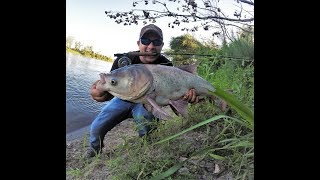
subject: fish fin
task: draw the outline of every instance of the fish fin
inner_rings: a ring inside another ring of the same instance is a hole
[[[156,100],[154,100],[148,96],[146,98],[149,103],[153,106],[153,110],[152,111],[153,115],[160,119],[162,119],[166,120],[172,118],[169,114],[162,109],[161,108],[155,101]]]
[[[180,69],[191,73],[197,75],[197,70],[198,64],[193,64],[189,65],[183,65],[177,66],[175,67]]]
[[[165,105],[167,106],[163,106],[160,108],[168,114],[170,115],[168,116],[163,113],[159,111],[154,108],[152,110],[152,114],[156,117],[163,120],[168,120],[173,118],[174,117],[178,117],[172,109],[170,105]]]
[[[177,111],[179,113],[183,116],[186,117],[188,113],[187,109],[188,107],[188,102],[184,100],[178,100],[174,101],[169,101],[169,102]]]

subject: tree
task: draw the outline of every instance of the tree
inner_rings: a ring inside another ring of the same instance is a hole
[[[170,53],[175,55],[170,55],[172,58],[173,62],[177,65],[186,64],[190,64],[194,61],[194,57],[189,55],[182,55],[185,54],[190,54],[194,53],[203,46],[201,43],[192,36],[190,34],[187,34],[171,38],[170,43],[170,50],[166,51],[166,53],[170,54]]]
[[[147,21],[154,23],[159,19],[165,17],[170,19],[167,26],[174,28],[183,24],[186,25],[180,29],[183,31],[198,31],[200,27],[206,30],[211,30],[213,36],[222,36],[223,40],[230,37],[229,33],[231,28],[241,29],[242,31],[246,31],[250,33],[249,28],[242,28],[245,27],[253,27],[254,19],[253,11],[254,5],[254,0],[234,0],[233,15],[227,14],[225,3],[230,1],[222,0],[224,1],[208,0],[164,0],[160,1],[156,0],[152,0],[152,1],[152,5],[149,3],[151,0],[142,0],[138,1],[134,1],[132,5],[134,7],[142,5],[138,3],[144,3],[145,6],[150,6],[145,9],[135,9],[135,8],[125,12],[109,11],[105,11],[106,15],[111,19],[114,19],[116,23],[126,25],[138,24],[139,21],[143,21],[144,25],[148,23]]]
[[[81,50],[83,45],[82,44],[81,42],[77,41],[75,43],[75,49],[76,51],[80,51]]]
[[[94,53],[95,54],[93,50],[93,46],[86,46],[81,50],[82,54],[84,54],[86,56],[90,57],[94,57]]]
[[[75,40],[75,38],[71,36],[68,36],[66,39],[66,47],[71,48],[73,44],[73,43]]]
[[[224,44],[221,49],[223,56],[228,57],[229,60],[225,61],[235,67],[240,65],[245,66],[253,64],[254,60],[254,38],[252,33],[247,33],[247,31],[240,31],[235,34],[236,33],[232,33],[232,39],[230,43],[228,44]],[[254,31],[254,28],[249,30]]]

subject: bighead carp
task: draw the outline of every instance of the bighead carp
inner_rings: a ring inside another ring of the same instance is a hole
[[[199,98],[203,98],[207,96],[213,96],[209,91],[214,92],[215,89],[209,82],[197,75],[197,65],[187,65],[176,67],[157,64],[135,64],[116,69],[108,73],[100,73],[100,81],[97,85],[97,88],[104,91],[108,91],[112,95],[121,99],[136,103],[142,103],[146,105],[146,107],[153,107],[151,108],[146,108],[153,113],[155,117],[166,120],[172,117],[169,113],[165,111],[162,107],[170,105],[179,113],[184,116],[187,114],[187,109],[188,103],[181,98],[192,88],[194,88],[196,93]]]

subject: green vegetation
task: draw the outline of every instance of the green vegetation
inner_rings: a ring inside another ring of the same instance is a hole
[[[117,180],[138,179],[200,179],[213,179],[231,172],[233,179],[254,179],[254,121],[253,117],[254,101],[254,71],[253,40],[252,35],[240,33],[229,43],[225,43],[219,48],[212,42],[201,43],[189,35],[173,38],[171,42],[172,48],[167,52],[176,52],[180,49],[187,49],[195,53],[213,54],[209,57],[192,57],[192,61],[176,56],[173,60],[175,65],[193,62],[198,63],[198,75],[210,82],[218,89],[215,94],[229,103],[229,107],[224,111],[219,108],[217,102],[207,99],[199,103],[190,105],[187,118],[178,117],[169,121],[161,121],[156,123],[157,128],[147,137],[124,137],[124,143],[118,145],[109,157],[100,157],[95,159],[90,163],[80,158],[85,164],[83,168],[72,169],[67,172],[77,178],[88,178],[93,169],[107,165],[108,171],[112,174],[111,179]],[[188,43],[183,43],[185,39]]]
[[[93,58],[99,60],[101,60],[109,62],[113,62],[113,59],[110,57],[97,53],[93,51],[93,47],[91,46],[83,46],[81,42],[75,40],[73,37],[70,36],[66,38],[66,51],[74,54],[78,54],[89,58]],[[74,47],[73,45],[74,43]]]
[[[203,45],[197,40],[192,36],[188,34],[186,34],[184,35],[172,38],[170,42],[170,49],[166,51],[165,52],[165,53],[170,54],[177,54],[175,55],[168,56],[171,58],[175,65],[190,64],[196,61],[196,60],[193,56],[187,55],[182,55],[185,54],[197,53],[197,50],[202,49],[203,49]]]

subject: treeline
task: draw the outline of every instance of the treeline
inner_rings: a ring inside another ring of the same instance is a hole
[[[113,62],[113,58],[112,58],[108,56],[103,55],[93,51],[93,46],[84,45],[80,42],[75,40],[75,38],[71,36],[68,36],[66,39],[66,51],[76,54],[78,54],[82,55],[86,57],[92,58],[109,62]]]
[[[231,89],[240,100],[249,107],[253,107],[253,96],[254,88],[253,90],[254,52],[254,38],[253,33],[249,33],[245,31],[241,31],[232,34],[232,39],[228,42],[223,42],[220,46],[215,43],[214,39],[208,39],[204,41],[200,41],[188,34],[171,38],[169,49],[165,50],[166,56],[170,58],[175,66],[191,64],[195,63],[198,64],[198,74],[210,82],[224,89]],[[238,83],[238,79],[242,79],[242,81]]]
[[[210,64],[214,64],[215,69],[222,65],[226,63],[234,67],[239,65],[244,67],[250,65],[254,65],[254,38],[253,33],[249,33],[245,31],[241,31],[233,34],[229,42],[223,41],[222,45],[218,46],[213,39],[208,39],[201,42],[189,34],[181,35],[183,36],[174,37],[170,40],[170,44],[169,49],[165,50],[165,54],[172,60],[175,65],[187,64],[196,63],[194,62],[202,63],[209,62]]]

